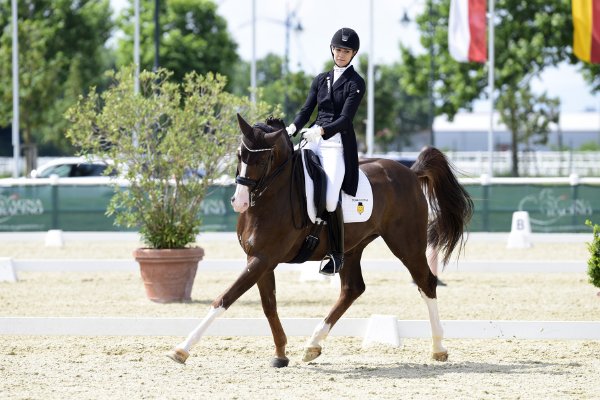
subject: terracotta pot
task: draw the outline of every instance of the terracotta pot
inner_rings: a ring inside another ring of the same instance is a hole
[[[191,292],[199,261],[204,257],[204,249],[196,247],[195,248],[175,249],[159,249],[141,248],[134,250],[133,255],[140,266],[140,270],[147,296],[152,301],[161,303],[180,302],[187,302],[191,301]]]

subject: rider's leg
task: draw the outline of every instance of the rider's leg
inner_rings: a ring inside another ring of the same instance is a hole
[[[342,208],[339,199],[342,183],[344,178],[345,168],[341,138],[341,134],[337,134],[328,140],[321,143],[321,156],[323,167],[327,176],[326,208],[328,212],[327,217],[327,221],[330,247],[330,251],[323,261],[327,261],[326,265],[321,264],[320,272],[327,275],[331,275],[337,273],[341,269],[343,264],[344,244],[344,225]]]

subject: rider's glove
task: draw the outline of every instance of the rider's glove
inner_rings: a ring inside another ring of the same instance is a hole
[[[303,131],[303,138],[308,141],[311,142],[317,142],[322,135],[321,134],[321,127],[316,125],[312,127],[304,130]]]
[[[286,126],[286,130],[289,136],[291,136],[295,134],[297,129],[295,125],[295,124],[291,123],[287,128]]]

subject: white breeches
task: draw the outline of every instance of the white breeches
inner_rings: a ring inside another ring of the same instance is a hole
[[[305,148],[311,149],[319,158],[327,177],[326,200],[326,210],[332,213],[336,209],[338,202],[339,196],[345,173],[345,167],[342,140],[339,132],[327,140],[320,139],[316,142],[307,142]]]

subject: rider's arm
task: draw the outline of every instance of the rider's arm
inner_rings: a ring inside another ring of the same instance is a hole
[[[313,111],[317,104],[317,94],[318,90],[319,76],[316,76],[313,80],[305,103],[301,109],[296,116],[293,123],[298,131],[308,122]]]
[[[342,110],[339,117],[330,123],[322,125],[324,133],[323,138],[328,139],[339,132],[343,133],[352,127],[352,123],[365,92],[365,81],[361,79],[355,79],[348,82],[349,88],[348,92],[349,92],[348,96],[345,100]]]

